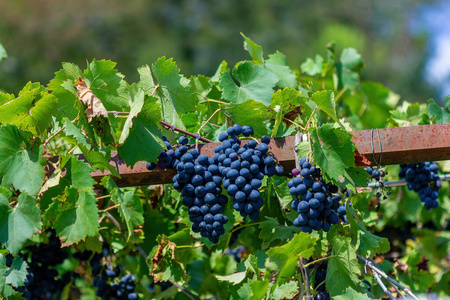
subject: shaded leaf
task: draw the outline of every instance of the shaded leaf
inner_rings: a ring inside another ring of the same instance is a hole
[[[285,87],[296,89],[298,86],[296,75],[294,73],[287,64],[286,58],[284,54],[278,51],[276,53],[269,55],[269,59],[267,59],[265,63],[265,67],[274,73],[278,76],[279,80],[277,84],[280,88],[287,88]]]
[[[293,226],[286,226],[279,224],[275,218],[267,217],[266,216],[266,220],[260,224],[259,228],[261,229],[259,236],[259,238],[264,242],[260,245],[262,249],[266,249],[270,244],[271,242],[279,239],[283,241],[292,238],[293,234],[301,231],[301,229],[297,227]]]
[[[350,287],[357,290],[359,281],[358,277],[361,273],[356,255],[356,249],[352,246],[350,238],[340,236],[336,236],[332,241],[332,252],[328,264],[326,279],[326,284],[327,290],[332,298],[337,295],[341,295]]]
[[[10,284],[15,287],[18,287],[23,285],[28,273],[27,270],[28,266],[26,262],[24,261],[22,257],[18,256],[13,259],[12,265],[6,273],[6,279],[5,283]]]
[[[328,115],[342,127],[344,127],[343,126],[340,121],[337,117],[335,108],[334,93],[331,91],[324,90],[326,91],[319,91],[314,93],[311,97],[312,101],[314,101],[318,108],[320,109]]]
[[[446,96],[444,99],[444,107],[439,107],[433,99],[429,99],[428,102],[428,108],[429,114],[431,118],[435,118],[437,124],[441,124],[448,123],[450,122],[450,96]]]
[[[312,58],[308,58],[305,62],[301,64],[301,71],[311,76],[315,76],[316,75],[321,74],[322,70],[323,59],[321,55],[316,55],[314,61]]]
[[[19,131],[15,126],[7,125],[0,128],[0,177],[2,177],[2,185],[12,184],[14,188],[32,195],[36,195],[39,191],[42,185],[44,178],[44,159],[42,158],[43,150],[42,146],[36,145],[31,145],[28,141],[29,135]]]
[[[5,195],[0,194],[0,241],[3,246],[5,246],[15,257],[21,249],[24,243],[37,231],[41,229],[41,225],[40,212],[38,207],[36,198],[29,196],[25,191],[18,196],[18,205],[14,208],[10,207],[9,202]]]
[[[261,281],[255,280],[245,283],[237,292],[237,293],[241,298],[242,299],[255,300],[259,300],[264,298],[269,288],[269,282],[265,280],[266,281]]]
[[[161,108],[156,102],[155,98],[151,97],[150,99],[146,99],[142,108],[138,115],[132,120],[133,126],[130,130],[129,134],[125,141],[118,149],[120,157],[125,160],[127,165],[133,165],[137,162],[142,160],[147,161],[156,162],[160,151],[165,151],[165,145],[162,139],[162,135],[158,125],[161,118]],[[139,148],[135,146],[139,144]]]
[[[365,257],[369,257],[373,258],[375,255],[380,254],[386,253],[389,251],[390,247],[389,241],[385,238],[379,237],[367,231],[361,221],[358,217],[353,207],[346,205],[347,216],[349,221],[350,226],[350,230],[357,247],[358,253]]]
[[[135,192],[134,190],[125,192],[119,188],[110,176],[106,176],[102,179],[101,183],[108,191],[110,195],[113,202],[117,205],[119,205],[117,208],[122,218],[125,222],[127,226],[128,232],[128,238],[132,237],[133,231],[136,227],[144,222],[142,205],[138,196],[134,194]]]

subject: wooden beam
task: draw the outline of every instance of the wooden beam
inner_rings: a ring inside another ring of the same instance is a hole
[[[430,161],[450,160],[450,124],[429,125],[365,130],[351,132],[353,141],[358,149],[359,153],[363,155],[374,165],[376,160],[383,165]],[[126,166],[124,161],[120,160],[117,152],[113,152],[110,163],[115,166],[122,178],[115,178],[116,183],[121,187],[159,184],[164,183],[171,183],[176,171],[171,169],[148,171],[146,167],[146,162],[138,162],[132,167]],[[294,137],[272,139],[269,145],[269,149],[275,156],[288,173],[294,166]],[[211,157],[214,153],[214,149],[219,143],[199,144],[199,151]],[[98,182],[109,173],[97,170],[91,173],[94,179]]]

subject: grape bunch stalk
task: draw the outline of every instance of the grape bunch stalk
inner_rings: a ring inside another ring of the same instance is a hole
[[[428,210],[439,207],[438,199],[439,191],[442,186],[438,173],[439,166],[434,162],[424,162],[422,163],[400,164],[401,169],[399,173],[399,178],[405,178],[407,182],[407,187],[409,190],[417,192],[421,200],[424,204],[424,208]]]
[[[320,169],[315,166],[304,156],[299,163],[300,169],[294,168],[291,173],[296,177],[288,181],[289,193],[296,198],[291,204],[291,208],[299,213],[298,217],[293,221],[294,225],[301,228],[303,232],[311,233],[313,229],[317,231],[322,229],[327,233],[333,224],[338,224],[341,220],[347,223],[345,206],[341,205],[342,196],[338,191],[338,187],[331,183],[327,183],[322,177]]]

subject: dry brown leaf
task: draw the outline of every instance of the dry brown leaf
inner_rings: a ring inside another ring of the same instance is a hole
[[[108,119],[108,114],[106,109],[99,98],[96,97],[92,91],[88,88],[86,84],[80,76],[77,82],[74,86],[77,91],[77,95],[80,101],[82,101],[87,107],[85,112],[89,122],[91,122],[93,117],[102,116]]]

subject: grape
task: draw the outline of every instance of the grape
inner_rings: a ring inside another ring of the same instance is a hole
[[[224,177],[222,183],[227,192],[232,198],[234,202],[233,208],[239,212],[244,217],[248,216],[253,220],[259,219],[259,211],[264,203],[258,190],[262,184],[261,180],[266,176],[272,176],[276,174],[281,176],[285,170],[277,164],[273,156],[267,154],[269,148],[270,138],[266,136],[262,136],[259,146],[255,140],[251,140],[246,144],[241,147],[241,142],[238,136],[242,134],[245,136],[252,136],[253,130],[249,125],[241,126],[236,124],[226,129],[226,134],[222,134],[221,145],[215,148],[214,162],[218,164],[219,170]]]
[[[428,210],[439,207],[438,199],[439,191],[442,186],[438,173],[439,166],[434,162],[426,162],[422,163],[400,164],[401,168],[399,174],[399,178],[405,178],[407,182],[407,188],[418,193],[420,199],[424,204],[424,208]]]
[[[316,270],[314,278],[314,283],[313,285],[317,293],[314,298],[314,300],[330,300],[331,298],[329,294],[326,290],[326,286],[324,282],[326,278],[327,268],[327,261],[323,261]]]
[[[340,201],[343,197],[339,194],[335,194],[338,190],[336,186],[330,183],[326,183],[322,177],[319,168],[311,164],[306,157],[302,157],[299,162],[301,169],[296,169],[292,170],[292,174],[298,174],[294,178],[288,181],[288,185],[290,194],[295,197],[290,207],[299,213],[298,217],[293,222],[296,227],[301,227],[303,232],[311,233],[314,230],[321,230],[328,231],[332,224],[337,224],[341,220],[345,222],[346,214],[345,207],[340,205]]]

